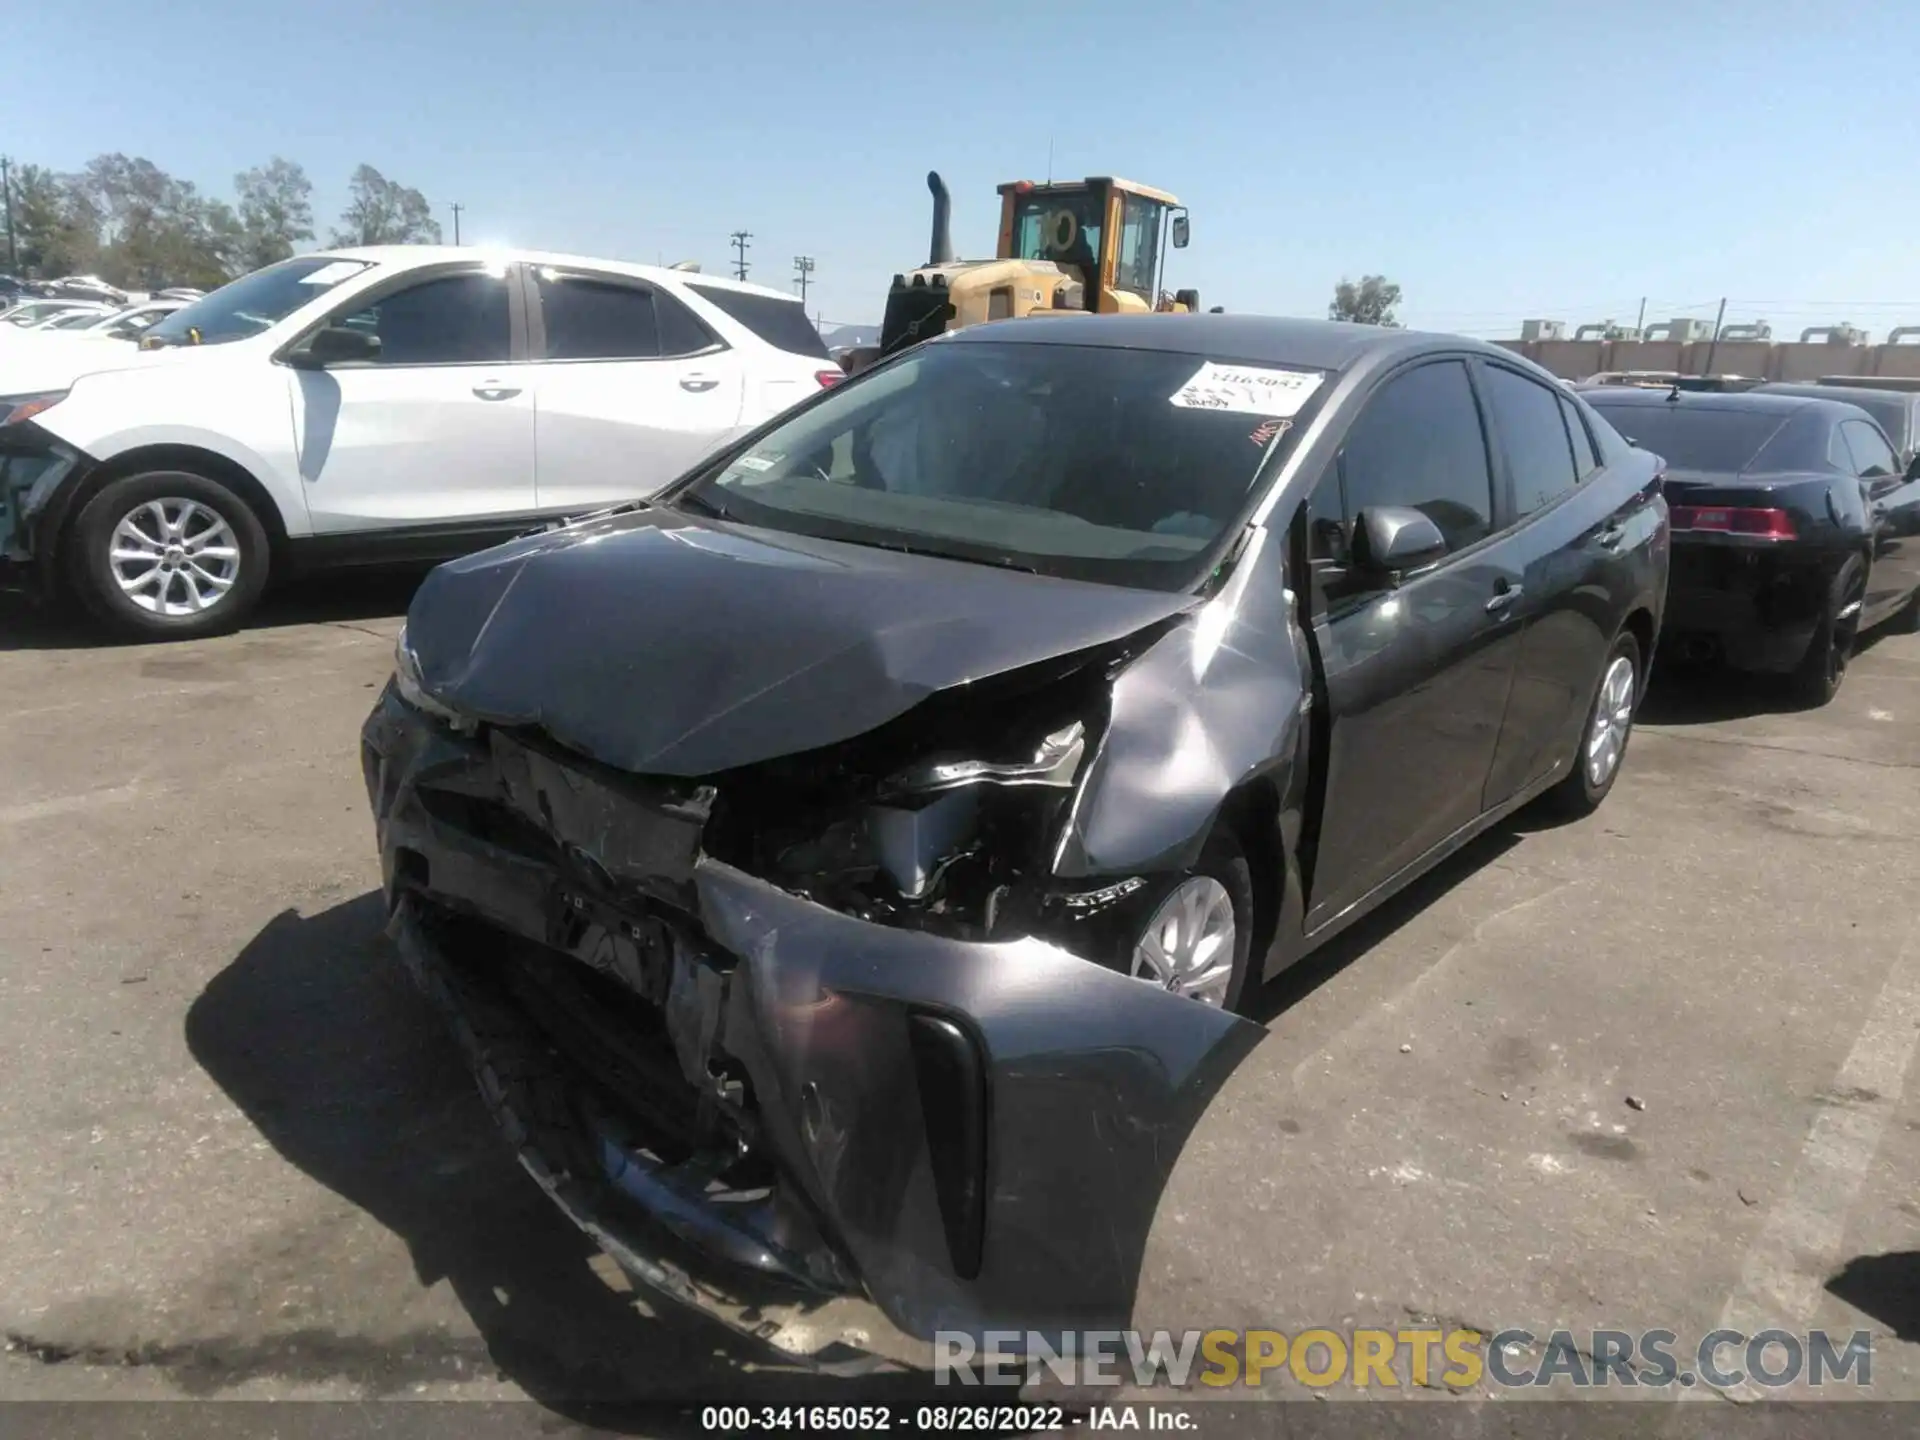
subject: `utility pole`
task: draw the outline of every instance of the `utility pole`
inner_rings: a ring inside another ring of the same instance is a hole
[[[4,209],[8,251],[8,267],[10,272],[17,270],[17,248],[11,200],[10,163],[5,157],[0,157],[0,196],[4,196]]]
[[[461,234],[460,217],[465,207],[458,203],[451,203],[451,209],[453,217],[454,243],[457,247],[461,242]]]
[[[1641,338],[1644,333],[1647,298],[1643,296],[1640,301],[1639,312],[1635,329],[1636,339]]]
[[[795,256],[794,263],[803,309],[806,301],[810,277],[816,267],[813,258],[809,256]]]
[[[1720,302],[1713,335],[1702,375],[1709,375],[1713,374],[1713,367],[1727,302],[1724,296]]]
[[[735,278],[742,281],[747,278],[748,268],[746,254],[751,236],[751,232],[743,231],[731,232],[730,239],[732,246],[736,252]]]

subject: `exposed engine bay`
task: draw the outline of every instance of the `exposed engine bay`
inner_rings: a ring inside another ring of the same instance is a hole
[[[713,777],[715,797],[703,844],[707,853],[793,893],[860,919],[979,942],[1044,933],[1065,940],[1090,906],[1081,896],[1060,897],[1050,879],[1057,841],[1087,760],[1105,730],[1112,678],[1140,646],[1140,641],[1112,645],[936,695],[893,722],[848,742]],[[1099,886],[1099,896],[1117,900],[1144,881]]]

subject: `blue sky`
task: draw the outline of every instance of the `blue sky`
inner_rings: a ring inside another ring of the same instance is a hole
[[[729,231],[752,231],[751,279],[789,286],[795,254],[815,256],[814,298],[829,322],[875,320],[891,273],[925,258],[929,167],[949,180],[960,255],[991,253],[1000,180],[1055,176],[1118,173],[1175,191],[1193,210],[1194,244],[1170,263],[1167,279],[1233,311],[1321,314],[1336,280],[1380,271],[1403,285],[1405,322],[1500,336],[1526,315],[1585,321],[1704,314],[1729,295],[1729,321],[1767,318],[1781,331],[1847,320],[1875,331],[1920,320],[1920,121],[1907,64],[1920,22],[1913,0],[1785,0],[1283,4],[1220,0],[919,4],[546,0],[543,4],[177,1],[67,4],[14,53],[0,97],[0,153],[65,169],[119,149],[225,194],[233,172],[281,153],[307,167],[324,235],[361,160],[430,196],[444,225],[459,200],[465,238],[727,268]]]

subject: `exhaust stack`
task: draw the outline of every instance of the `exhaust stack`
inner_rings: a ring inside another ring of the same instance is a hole
[[[939,265],[953,262],[954,258],[950,232],[950,196],[945,183],[937,172],[928,172],[927,183],[933,198],[933,211],[929,258],[928,265]]]

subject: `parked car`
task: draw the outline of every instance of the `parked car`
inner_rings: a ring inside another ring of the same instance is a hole
[[[106,309],[98,313],[61,315],[35,330],[57,329],[62,332],[91,339],[113,339],[134,341],[161,319],[183,308],[188,302],[181,300],[154,300],[119,309]]]
[[[127,292],[93,275],[69,275],[47,282],[45,290],[51,298],[72,298],[90,300],[117,306],[125,306],[131,298]]]
[[[1588,391],[1585,398],[1626,436],[1665,459],[1674,544],[1667,627],[1681,655],[1723,660],[1737,669],[1788,675],[1805,702],[1824,705],[1839,690],[1859,631],[1887,622],[1911,631],[1920,623],[1920,461],[1902,464],[1886,434],[1865,410],[1836,394],[1831,399],[1764,393],[1698,395],[1624,390]]]
[[[729,445],[656,497],[439,567],[418,592],[362,746],[394,930],[407,965],[448,1014],[529,1171],[639,1280],[766,1335],[786,1298],[866,1294],[899,1328],[1123,1325],[1159,1190],[1189,1125],[1260,1029],[1235,1015],[1259,986],[1516,808],[1541,795],[1574,815],[1601,804],[1617,776],[1661,620],[1668,536],[1656,465],[1542,370],[1491,345],[1381,327],[1199,315],[1075,317],[964,329],[909,350]],[[775,1341],[812,1350],[836,1333],[810,1323]]]
[[[795,297],[732,281],[578,257],[405,246],[305,254],[252,274],[158,321],[137,348],[21,345],[0,352],[0,449],[11,457],[0,475],[0,554],[31,569],[38,594],[63,582],[109,622],[148,636],[197,636],[240,623],[272,574],[313,566],[441,559],[508,538],[538,521],[648,495],[711,447],[841,378]]]
[[[1758,388],[1760,392],[1836,401],[1854,405],[1863,410],[1878,424],[1892,445],[1903,471],[1920,452],[1920,394],[1909,391],[1846,386],[1827,381],[1806,383],[1772,382]]]
[[[110,308],[98,302],[70,299],[43,299],[25,299],[14,305],[0,315],[0,321],[23,329],[32,327],[61,314],[82,311],[98,314],[107,312]]]
[[[85,303],[67,308],[25,328],[26,333],[34,334],[53,333],[76,333],[122,314],[119,308],[104,304]]]

